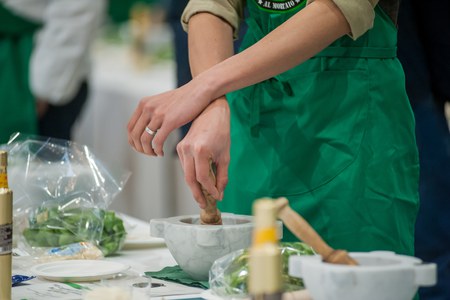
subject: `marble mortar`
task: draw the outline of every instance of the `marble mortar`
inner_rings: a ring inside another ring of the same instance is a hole
[[[436,264],[422,264],[421,260],[417,258],[393,253],[388,251],[374,251],[372,252],[351,252],[350,256],[358,261],[358,266],[338,265],[323,262],[320,256],[291,256],[289,263],[289,275],[296,277],[303,278],[306,287],[314,300],[394,300],[412,300],[419,286],[433,286],[436,282]]]
[[[207,280],[209,275],[209,271],[214,261],[219,258],[236,250],[246,248],[251,246],[253,225],[252,220],[252,216],[222,213],[222,217],[223,225],[200,225],[199,215],[194,215],[180,216],[163,219],[154,219],[150,221],[150,226],[151,236],[164,238],[167,246],[179,266],[194,279],[199,280]],[[282,223],[279,221],[279,236],[282,236]]]

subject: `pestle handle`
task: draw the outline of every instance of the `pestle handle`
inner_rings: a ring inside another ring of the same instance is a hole
[[[292,209],[289,205],[287,198],[280,198],[275,201],[278,211],[278,217],[282,220],[285,225],[295,236],[309,245],[318,253],[324,257],[328,256],[332,253],[333,249],[326,243],[310,225],[306,220],[294,211]]]
[[[206,207],[200,211],[200,220],[201,224],[208,225],[222,225],[222,221],[221,214],[217,207],[217,200],[202,187],[202,192],[206,199]],[[210,170],[209,174],[212,179],[216,184],[215,167],[214,163],[210,159]]]
[[[335,250],[327,244],[305,219],[291,208],[286,198],[280,198],[274,201],[277,207],[278,216],[289,230],[298,238],[313,248],[317,253],[321,255],[324,261],[332,263],[342,264],[357,265],[357,262],[350,257],[346,251],[342,250]]]

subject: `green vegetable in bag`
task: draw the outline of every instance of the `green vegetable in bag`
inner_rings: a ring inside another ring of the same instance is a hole
[[[126,236],[126,231],[122,219],[116,216],[113,211],[106,211],[105,214],[102,235],[99,245],[100,249],[101,249],[105,256],[107,256],[116,252],[121,249],[125,240]]]
[[[99,247],[105,256],[111,255],[121,249],[126,236],[126,231],[124,227],[122,219],[116,216],[114,212],[96,208],[84,209],[79,208],[63,210],[56,208],[43,209],[34,217],[30,219],[30,226],[23,231],[23,236],[30,246],[35,247],[58,247],[79,242],[92,242]]]
[[[215,261],[210,272],[210,286],[213,292],[220,296],[246,296],[248,291],[247,289],[249,249],[242,249]],[[280,246],[282,262],[282,274],[283,290],[284,292],[299,290],[304,288],[303,281],[299,278],[289,276],[288,272],[289,258],[292,255],[314,255],[315,253],[311,247],[304,243],[300,242],[282,242]]]

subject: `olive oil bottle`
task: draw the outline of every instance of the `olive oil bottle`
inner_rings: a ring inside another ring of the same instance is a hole
[[[6,151],[0,151],[0,188],[8,188],[8,184],[7,167],[8,158],[7,153]]]
[[[12,222],[12,191],[8,189],[7,170],[7,153],[1,150],[0,155],[0,300],[11,300],[11,282],[12,270],[12,231],[13,227]]]
[[[257,300],[277,300],[282,298],[282,275],[281,254],[277,235],[276,218],[277,213],[275,203],[270,199],[264,198],[256,200],[253,206],[254,224],[253,238],[252,245],[249,252],[249,267],[248,288],[251,298]]]

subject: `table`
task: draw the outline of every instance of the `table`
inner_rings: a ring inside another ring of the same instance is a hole
[[[177,264],[162,239],[150,237],[149,224],[142,220],[127,215],[121,214],[128,232],[128,237],[123,249],[116,255],[105,258],[105,260],[119,262],[130,266],[130,270],[137,273],[143,273],[147,271],[158,271],[167,266],[172,266]],[[44,300],[42,299],[74,300],[83,299],[82,295],[83,291],[62,283],[54,282],[39,278],[35,278],[23,285],[18,287],[13,287],[12,292],[12,300]],[[151,289],[151,298],[156,300],[163,299],[187,299],[204,298],[210,300],[220,300],[220,298],[203,289],[186,286],[153,278],[151,283],[163,283],[164,286]],[[13,274],[32,275],[29,270],[32,259],[29,257],[13,257]],[[295,293],[285,294],[282,300],[311,300],[307,291],[301,291]],[[80,283],[79,286],[91,286],[88,284],[84,283]],[[133,298],[133,300],[143,300],[149,298]],[[98,287],[100,283],[96,282],[94,287]]]
[[[175,261],[164,243],[162,239],[153,238],[149,237],[149,226],[147,222],[125,215],[121,215],[125,222],[129,224],[132,229],[129,232],[130,240],[125,244],[124,249],[114,256],[106,258],[106,260],[118,262],[129,265],[131,270],[138,273],[142,273],[148,271],[158,271],[167,266],[176,265]],[[12,289],[13,300],[20,300],[24,299],[31,300],[56,299],[64,300],[69,299],[73,300],[82,299],[82,291],[62,283],[54,282],[38,278],[26,282],[26,284]],[[152,299],[174,299],[199,297],[204,290],[164,281],[152,278],[152,282],[163,283],[164,287],[155,288],[151,290]],[[29,270],[32,259],[28,257],[13,257],[13,274],[32,275]],[[140,235],[142,239],[140,244],[135,237]],[[88,284],[80,283],[80,286],[89,286]]]

